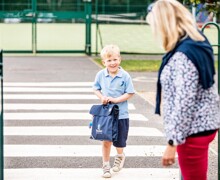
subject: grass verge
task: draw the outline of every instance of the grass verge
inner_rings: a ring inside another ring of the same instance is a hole
[[[145,72],[153,72],[158,71],[159,68],[161,63],[161,60],[122,60],[121,65],[126,71]],[[103,66],[101,60],[99,59],[94,59],[94,61],[102,66]]]
[[[154,72],[158,71],[161,63],[161,60],[122,60],[121,65],[126,71],[141,72]],[[103,66],[101,60],[102,59],[94,59],[94,61],[102,66]],[[217,66],[218,62],[216,61],[215,60],[215,65],[217,71]]]

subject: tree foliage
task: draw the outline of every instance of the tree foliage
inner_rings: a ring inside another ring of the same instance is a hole
[[[219,14],[220,12],[220,1],[218,0],[185,0],[185,3],[193,4],[194,2],[197,6],[197,4],[202,3],[206,5],[205,7],[207,11],[212,12],[215,14]]]

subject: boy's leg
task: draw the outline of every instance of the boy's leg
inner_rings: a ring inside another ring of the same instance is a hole
[[[113,167],[113,171],[116,172],[118,172],[123,168],[125,160],[125,156],[123,152],[123,149],[125,148],[116,148],[117,152],[117,156],[116,154]]]
[[[111,177],[110,168],[111,170],[110,161],[109,163],[110,159],[110,154],[112,142],[107,141],[103,141],[102,144],[102,149],[103,165],[103,177],[105,178],[109,178]]]
[[[117,153],[119,154],[123,154],[123,152],[124,148],[117,148],[116,146]]]
[[[110,154],[112,142],[108,141],[102,141],[102,148],[103,162],[109,162],[110,158]]]
[[[129,125],[129,119],[120,119],[119,121],[119,125],[118,140],[117,142],[113,142],[113,144],[116,148],[117,152],[117,156],[116,154],[115,159],[113,167],[113,171],[116,172],[120,171],[123,167],[124,166],[125,156],[123,152],[124,148],[125,146],[126,148],[126,143],[128,135]]]

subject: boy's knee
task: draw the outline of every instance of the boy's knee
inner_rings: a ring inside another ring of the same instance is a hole
[[[103,141],[103,146],[106,148],[110,147],[112,144],[112,142],[108,141]]]

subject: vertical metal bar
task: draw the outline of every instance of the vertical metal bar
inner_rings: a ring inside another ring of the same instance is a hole
[[[216,27],[218,27],[218,93],[220,96],[220,28],[216,23]],[[218,131],[218,180],[220,180],[220,131]]]
[[[4,11],[5,7],[5,5],[4,0],[2,2],[2,11]]]
[[[92,8],[92,4],[91,0],[83,0],[85,1],[85,5],[86,19],[86,46],[85,50],[88,55],[91,55],[91,20]]]
[[[81,0],[77,0],[77,11],[81,11]]]
[[[131,12],[130,11],[130,0],[127,0],[127,13]]]
[[[37,7],[36,7],[37,5],[36,0],[32,0],[32,12],[33,10],[32,15],[33,13],[32,20],[32,50],[33,54],[36,54],[37,46],[37,45],[36,42],[37,44],[36,37],[37,39],[36,35],[37,37],[36,22],[36,15]]]
[[[52,11],[56,11],[56,4],[55,0],[52,0]]]
[[[95,4],[96,2],[95,6],[96,20],[96,57],[98,54],[98,0],[96,0]]]
[[[88,39],[87,41],[88,37],[87,32],[88,31],[87,28],[88,30],[87,26],[87,22],[88,24],[87,19],[88,16],[87,13],[88,10],[87,9],[87,5],[86,1],[84,5],[85,13],[85,23],[86,23],[85,27],[86,25],[85,30],[85,52],[87,55],[87,43]]]
[[[31,9],[31,0],[28,0],[28,9]]]
[[[218,49],[218,93],[220,96],[220,27],[217,23],[209,22],[210,23],[205,23],[207,24],[203,25],[202,29],[202,33],[204,31],[205,27],[209,25],[213,25],[217,28],[218,32],[218,45],[217,43]],[[220,180],[220,129],[218,132],[218,180]]]
[[[102,0],[102,14],[105,14],[105,0]]]
[[[1,107],[0,122],[1,120],[0,125],[0,146],[1,144],[0,151],[0,179],[3,180],[4,180],[4,130],[3,113],[3,54],[2,56],[3,51],[1,49],[0,54],[0,70],[1,86]]]
[[[218,93],[220,96],[220,28],[218,25]],[[219,143],[220,145],[220,140]]]

